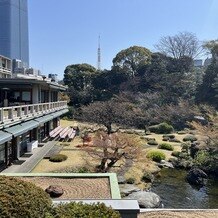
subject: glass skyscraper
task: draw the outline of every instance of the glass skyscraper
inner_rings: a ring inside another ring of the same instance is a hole
[[[26,66],[29,66],[29,48],[28,25],[28,9],[27,0],[0,0],[0,55],[8,57],[12,59],[18,59],[22,61]]]

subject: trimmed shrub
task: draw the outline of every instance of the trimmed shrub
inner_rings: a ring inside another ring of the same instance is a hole
[[[169,139],[169,142],[181,143],[181,141],[175,138],[171,139]]]
[[[66,160],[67,158],[67,156],[63,154],[56,154],[58,155],[54,155],[50,157],[49,161],[54,162],[61,162]]]
[[[178,131],[177,133],[180,135],[182,135],[186,134],[186,131]]]
[[[184,142],[188,141],[192,141],[191,142],[197,141],[197,138],[193,135],[188,135],[184,137],[183,140]]]
[[[181,152],[177,151],[173,151],[172,154],[172,156],[176,157],[180,157]]]
[[[162,136],[164,137],[162,138],[167,137],[170,139],[174,139],[175,137],[175,135],[171,134],[167,134]]]
[[[163,137],[162,141],[169,141],[169,137]]]
[[[121,218],[120,213],[115,211],[110,207],[106,207],[105,204],[101,203],[93,204],[84,204],[81,202],[78,203],[74,202],[70,202],[72,203],[65,204],[61,204],[54,208],[54,209],[52,212],[53,217],[58,218],[76,218],[80,217],[85,218]]]
[[[174,150],[174,146],[170,144],[166,143],[163,143],[159,145],[158,148],[161,149],[172,151]]]
[[[183,143],[181,144],[182,148],[182,152],[188,152],[190,145],[187,143]]]
[[[11,177],[0,176],[0,217],[9,218],[15,217],[18,218],[32,218],[45,217],[50,210],[52,202],[48,194],[44,192],[45,191],[30,182],[26,182],[20,179],[15,178]]]
[[[166,157],[164,153],[160,151],[150,151],[149,153],[148,151],[147,157],[151,159],[156,162],[160,162],[161,160],[165,160]]]
[[[126,183],[129,184],[134,184],[135,182],[135,178],[129,177],[131,178],[126,179]]]
[[[154,140],[150,140],[146,143],[149,145],[158,145],[158,143]]]
[[[173,132],[173,126],[170,125],[164,122],[165,123],[160,123],[160,124],[148,127],[148,129],[152,132],[159,134],[168,134]]]

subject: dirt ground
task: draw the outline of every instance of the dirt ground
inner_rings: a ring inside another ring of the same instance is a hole
[[[78,135],[73,141],[69,142],[58,142],[63,148],[60,153],[68,156],[67,160],[59,163],[55,163],[51,162],[47,159],[44,159],[33,169],[32,173],[41,173],[59,171],[66,168],[73,168],[77,169],[90,165],[94,166],[98,163],[91,158],[87,153],[77,146],[82,144],[82,140]],[[160,150],[155,146],[147,146],[147,141],[139,135],[134,134],[130,134],[131,137],[134,137],[138,145],[142,147],[142,151],[140,155],[137,159],[132,162],[131,166],[127,170],[126,168],[124,176],[128,179],[129,178],[135,178],[136,182],[141,189],[146,187],[140,187],[141,182],[141,178],[145,171],[153,173],[157,171],[158,169],[156,165],[153,161],[148,160],[146,157],[147,152],[151,150]],[[97,124],[92,125],[88,123],[84,123],[73,121],[61,120],[61,126],[66,127],[66,126],[79,127],[80,131],[89,130],[92,126],[97,127]],[[158,143],[162,143],[162,135],[152,134],[145,137],[151,138],[155,138]],[[122,160],[117,163],[116,167],[112,169],[112,172],[119,172],[120,168],[117,166],[124,166],[126,161]],[[174,151],[180,151],[181,149],[180,143],[166,142],[174,145]],[[171,156],[172,151],[161,150],[166,156],[167,161]],[[181,142],[185,135],[174,134],[178,140],[179,139]]]

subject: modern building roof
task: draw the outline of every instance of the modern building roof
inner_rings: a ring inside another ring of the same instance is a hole
[[[4,129],[4,131],[8,132],[9,133],[13,134],[14,137],[16,137],[23,134],[24,133],[35,128],[39,125],[39,123],[33,120],[17,125]]]

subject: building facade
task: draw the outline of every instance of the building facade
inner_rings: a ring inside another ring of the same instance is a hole
[[[49,133],[60,125],[60,116],[68,112],[67,101],[59,101],[58,97],[58,93],[67,89],[63,86],[44,77],[40,76],[17,75],[17,78],[0,78],[0,171],[17,161],[22,155],[31,150],[31,147],[35,147],[49,137]]]
[[[11,78],[12,76],[12,63],[11,59],[8,58],[0,55],[0,78]]]
[[[29,48],[28,25],[28,9],[27,0],[0,0],[0,54],[7,57],[11,59],[17,59],[22,61],[27,68],[29,65]]]

